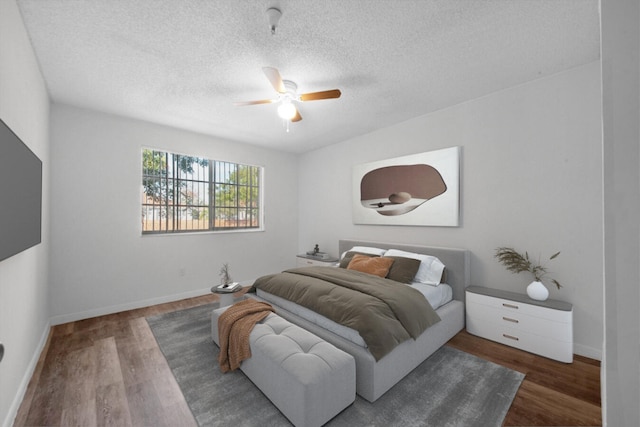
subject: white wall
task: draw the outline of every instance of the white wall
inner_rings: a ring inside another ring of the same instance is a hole
[[[610,426],[640,426],[640,316],[639,312],[640,300],[640,103],[640,7],[637,0],[602,1],[601,8],[602,48],[604,157],[604,214],[605,308],[605,352],[603,360],[603,422]]]
[[[297,169],[295,156],[143,122],[62,105],[53,104],[51,119],[52,202],[51,207],[52,234],[51,295],[52,324],[60,323],[154,303],[207,293],[210,287],[219,282],[218,272],[224,262],[229,262],[234,280],[243,281],[293,265],[297,246]],[[156,148],[215,159],[265,166],[266,231],[241,233],[141,236],[141,150],[143,146]]]
[[[12,423],[49,329],[48,288],[49,226],[49,191],[48,178],[50,168],[48,130],[49,103],[47,92],[16,4],[14,0],[0,0],[0,116],[5,122],[43,162],[42,243],[0,262],[0,340],[5,346],[5,355],[0,365],[0,422],[7,427]]]
[[[472,284],[523,292],[532,278],[507,272],[492,256],[497,246],[510,246],[547,257],[557,251],[563,253],[548,265],[563,288],[550,288],[551,298],[574,303],[574,325],[575,353],[601,358],[603,326],[602,301],[603,272],[602,261],[602,181],[600,75],[599,61],[572,70],[496,93],[337,144],[302,155],[299,165],[299,251],[310,248],[314,243],[336,255],[338,238],[355,238],[468,248],[472,253]],[[351,215],[351,175],[353,165],[451,146],[461,146],[461,226],[456,228],[353,225]]]

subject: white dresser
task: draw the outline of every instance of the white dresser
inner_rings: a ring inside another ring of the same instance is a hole
[[[538,301],[530,299],[528,295],[482,287],[473,286],[466,289],[466,328],[469,333],[556,360],[570,364],[573,360],[573,309],[571,304],[555,300]]]

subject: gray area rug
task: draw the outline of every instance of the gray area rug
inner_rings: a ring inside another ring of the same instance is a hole
[[[355,402],[329,422],[326,426],[456,426],[500,426],[524,377],[521,373],[503,367],[458,350],[444,346],[430,357],[373,404],[357,396]],[[248,378],[240,370],[222,374],[217,363],[219,348],[212,342],[210,312],[217,307],[216,303],[146,318],[152,331],[180,387],[191,410],[200,426],[285,426],[291,424]]]

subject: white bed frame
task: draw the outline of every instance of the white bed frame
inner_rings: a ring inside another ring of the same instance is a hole
[[[372,403],[381,396],[461,330],[464,328],[465,318],[464,301],[465,289],[470,283],[469,263],[470,256],[467,250],[461,249],[355,240],[339,240],[339,255],[355,246],[367,246],[388,249],[394,248],[410,252],[432,255],[438,257],[446,266],[446,281],[453,289],[453,300],[436,310],[442,320],[428,329],[418,339],[405,341],[376,363],[369,351],[276,305],[273,306],[277,314],[295,324],[313,333],[353,356],[356,361],[356,389],[358,394]]]

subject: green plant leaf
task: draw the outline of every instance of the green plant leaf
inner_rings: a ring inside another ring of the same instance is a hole
[[[547,268],[540,263],[540,255],[536,263],[532,262],[527,251],[524,252],[524,255],[509,247],[500,247],[497,248],[494,256],[500,263],[504,265],[507,270],[513,273],[529,272],[533,276],[536,281],[542,282],[544,277],[547,276],[548,272]],[[560,289],[561,285],[554,278],[550,281]],[[557,252],[548,259],[553,260],[561,253]]]

